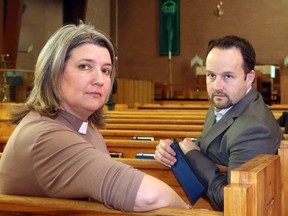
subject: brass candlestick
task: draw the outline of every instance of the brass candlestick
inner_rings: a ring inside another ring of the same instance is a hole
[[[3,72],[3,85],[1,89],[1,91],[3,94],[2,102],[10,102],[10,86],[11,85],[7,84],[7,79],[6,72]]]
[[[1,92],[3,95],[2,102],[10,102],[10,86],[7,81],[7,71],[3,71],[3,84],[1,88]],[[5,60],[5,57],[9,57],[9,54],[2,54],[1,57],[2,67],[3,69],[7,69],[8,67],[8,61]]]

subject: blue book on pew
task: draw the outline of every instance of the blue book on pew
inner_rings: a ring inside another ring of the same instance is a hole
[[[141,153],[137,153],[136,156],[136,158],[141,159],[154,159],[154,154]]]
[[[176,153],[177,162],[171,167],[173,172],[179,183],[181,185],[192,204],[194,204],[206,190],[202,183],[198,180],[193,171],[190,167],[183,152],[182,151],[177,140],[174,140],[171,146]]]

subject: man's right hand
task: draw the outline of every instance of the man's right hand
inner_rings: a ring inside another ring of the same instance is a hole
[[[157,145],[154,158],[166,166],[170,167],[175,164],[177,160],[176,160],[175,156],[176,154],[175,152],[170,146],[173,141],[171,140],[165,139],[167,140],[160,140],[159,144]]]

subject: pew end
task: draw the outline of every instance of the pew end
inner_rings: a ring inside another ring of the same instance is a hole
[[[286,204],[288,200],[288,186],[287,182],[288,176],[288,140],[286,139],[287,140],[282,140],[280,147],[278,150],[278,155],[280,156],[281,170],[281,199],[282,207],[281,205],[282,211],[282,215],[284,216],[288,215],[288,205]]]
[[[224,216],[239,215],[251,215],[255,216],[276,215],[281,215],[281,195],[280,160],[280,156],[276,155],[266,155],[258,155],[244,164],[231,171],[231,183],[224,188]]]

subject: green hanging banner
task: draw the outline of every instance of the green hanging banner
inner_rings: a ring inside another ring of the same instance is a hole
[[[159,0],[160,2],[160,8],[159,6],[160,12],[160,55],[169,55],[169,57],[172,55],[179,55],[180,53],[180,9],[179,0]]]

